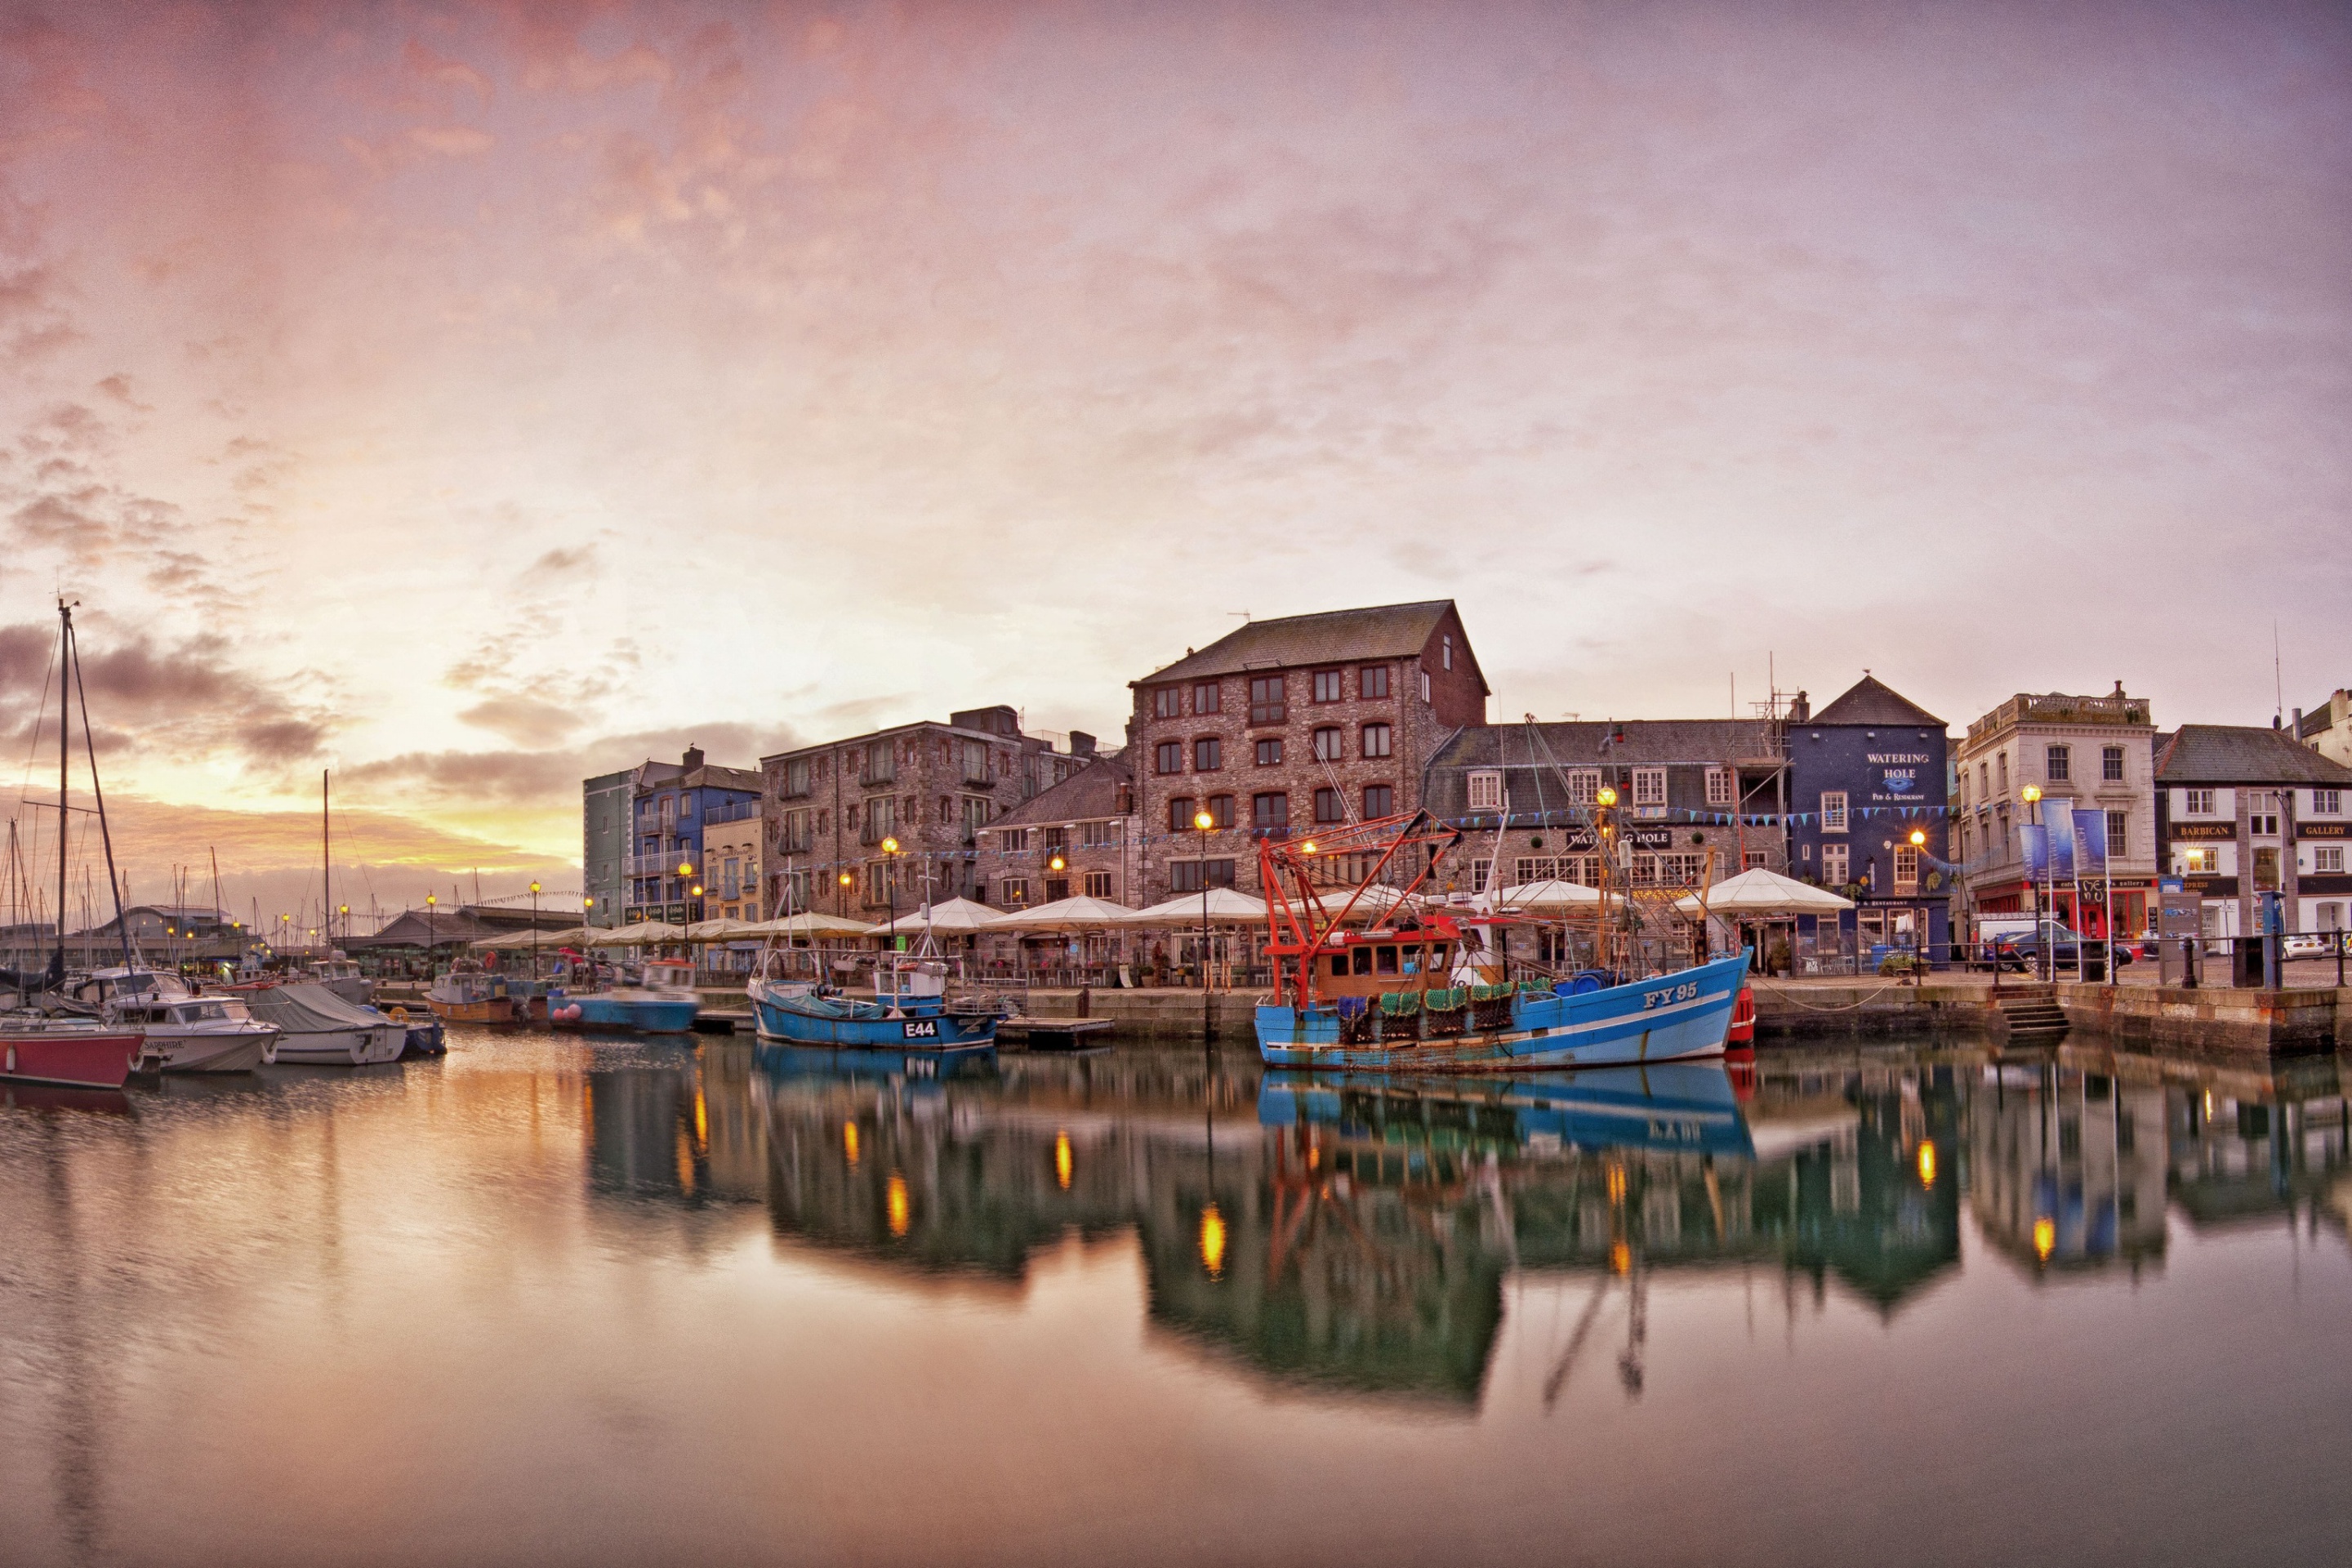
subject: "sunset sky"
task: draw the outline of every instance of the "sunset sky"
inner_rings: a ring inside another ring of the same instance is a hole
[[[2020,689],[2146,692],[2160,723],[2268,721],[2275,627],[2289,707],[2352,682],[2352,14],[2338,5],[0,5],[0,717],[26,755],[62,591],[80,601],[92,706],[138,897],[218,847],[233,907],[295,887],[315,857],[319,772],[334,769],[352,864],[387,904],[480,867],[486,890],[577,886],[580,777],[701,742],[715,761],[1001,700],[1041,728],[1119,736],[1130,679],[1255,616],[1446,595],[1459,600],[1504,716],[1709,717],[1780,684],[1830,696],[1867,668],[1958,726]]]

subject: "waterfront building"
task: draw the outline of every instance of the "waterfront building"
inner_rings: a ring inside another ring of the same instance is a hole
[[[1696,886],[1716,880],[1759,867],[1786,874],[1789,863],[1781,816],[1788,808],[1789,780],[1781,724],[1763,716],[1749,720],[1624,721],[1472,726],[1460,731],[1438,751],[1428,772],[1426,804],[1438,817],[1468,834],[1440,886],[1450,892],[1473,891],[1485,887],[1494,858],[1502,858],[1499,886],[1560,879],[1591,887],[1601,876],[1591,810],[1603,784],[1617,791],[1619,817],[1630,851],[1630,878],[1636,886]]]
[[[1948,952],[1948,889],[1937,863],[1948,863],[1948,776],[1947,724],[1866,673],[1862,679],[1816,714],[1800,691],[1786,721],[1791,807],[1789,820],[1796,876],[1854,899],[1859,908],[1839,919],[1835,943],[1917,949],[1939,955]],[[1807,936],[1800,925],[1800,955],[1820,959],[1834,951],[1826,929]]]
[[[1093,755],[1065,780],[1011,810],[980,832],[980,882],[994,904],[1010,910],[1080,895],[1140,908],[1136,895],[1143,879],[1137,832],[1133,772],[1122,752]],[[1092,745],[1091,738],[1078,733],[1072,745]]]
[[[1143,851],[1143,886],[1132,901],[1142,906],[1209,885],[1257,892],[1257,840],[1415,810],[1423,804],[1425,770],[1456,732],[1485,722],[1488,689],[1454,603],[1442,600],[1253,621],[1135,681],[1129,734]],[[1334,863],[1334,878],[1349,878],[1358,868]],[[1204,812],[1212,826],[1194,826]]]
[[[2352,690],[2337,688],[2322,706],[2308,712],[2297,709],[2293,718],[2292,729],[2297,740],[2336,763],[2352,766]]]
[[[1959,918],[2027,911],[2036,905],[2027,881],[2019,827],[2038,819],[2053,801],[2069,805],[2078,816],[2094,810],[2104,814],[2116,933],[2122,937],[2148,929],[2157,867],[2154,731],[2147,700],[2126,695],[2120,680],[2109,696],[2018,693],[1970,725],[1957,756],[1952,836]],[[2055,916],[2070,927],[2096,939],[2106,936],[2105,899],[2086,881],[2079,910],[2072,883],[2054,884]],[[2040,791],[2041,803],[2030,805],[2021,796],[2029,784]]]
[[[701,857],[706,890],[705,902],[714,917],[755,921],[762,919],[762,849],[765,837],[762,814],[755,808],[728,814],[727,819],[705,824]]]
[[[2204,934],[2219,938],[2257,933],[2253,900],[2263,892],[2280,893],[2288,931],[2345,930],[2352,903],[2352,874],[2347,874],[2347,855],[2352,848],[2352,819],[2345,809],[2352,795],[2352,768],[2331,761],[2277,728],[2187,724],[2157,742],[2158,824],[2168,875],[2182,879],[2186,890],[2203,896]]]
[[[999,706],[952,712],[945,724],[924,720],[761,758],[766,805],[764,869],[771,916],[812,910],[877,922],[921,904],[958,897],[986,901],[978,835],[1000,816],[1064,781],[1093,753],[1092,737],[1072,735],[1073,754],[1056,752],[1048,738],[1024,734],[1016,710]]]
[[[620,923],[629,885],[628,864],[632,850],[631,826],[635,796],[642,769],[666,765],[648,763],[640,767],[590,778],[583,782],[583,924],[610,926]]]
[[[731,823],[756,822],[761,815],[762,776],[754,771],[709,764],[699,748],[688,747],[677,765],[648,761],[635,770],[630,810],[630,839],[620,921],[623,925],[658,921],[681,924],[709,918],[711,879],[705,852],[706,835],[713,828]]]

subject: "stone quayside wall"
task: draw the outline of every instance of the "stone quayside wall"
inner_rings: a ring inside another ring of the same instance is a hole
[[[2074,1027],[2128,1044],[2150,1044],[2234,1055],[2352,1049],[2352,990],[2307,989],[2273,992],[2106,986],[2061,982],[2055,991]],[[1759,1043],[1780,1039],[1965,1034],[2006,1036],[2009,1027],[1985,983],[1929,981],[1915,987],[1871,980],[1850,985],[1759,986],[1757,991]],[[1197,1040],[1202,1036],[1202,998],[1198,991],[1113,989],[1087,993],[1088,1015],[1116,1020],[1119,1038],[1169,1042]],[[1253,992],[1213,993],[1208,1001],[1211,1038],[1220,1045],[1252,1043]],[[1039,1017],[1076,1016],[1080,1010],[1079,992],[1032,992],[1029,1007]]]

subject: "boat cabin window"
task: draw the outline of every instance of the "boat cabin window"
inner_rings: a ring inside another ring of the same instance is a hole
[[[1372,950],[1368,946],[1360,946],[1353,949],[1351,953],[1352,973],[1359,975],[1370,975],[1372,966]]]
[[[1343,953],[1332,955],[1330,959],[1330,973],[1334,978],[1344,977],[1349,973],[1349,963],[1348,956]]]
[[[1376,972],[1382,974],[1394,974],[1399,973],[1399,961],[1398,949],[1392,945],[1381,945],[1376,950]]]

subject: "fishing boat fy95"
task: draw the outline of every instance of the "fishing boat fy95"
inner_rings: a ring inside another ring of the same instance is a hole
[[[1570,976],[1511,977],[1489,935],[1513,920],[1478,910],[1423,907],[1417,896],[1463,835],[1421,812],[1346,826],[1315,840],[1260,842],[1260,872],[1268,904],[1268,956],[1276,962],[1276,994],[1255,1012],[1262,1058],[1276,1067],[1391,1072],[1482,1072],[1613,1066],[1720,1055],[1748,967],[1747,952],[1635,978],[1612,966]],[[1333,865],[1369,867],[1352,885],[1334,886],[1323,871]],[[1596,914],[1596,932],[1607,932],[1611,920],[1606,898]]]

